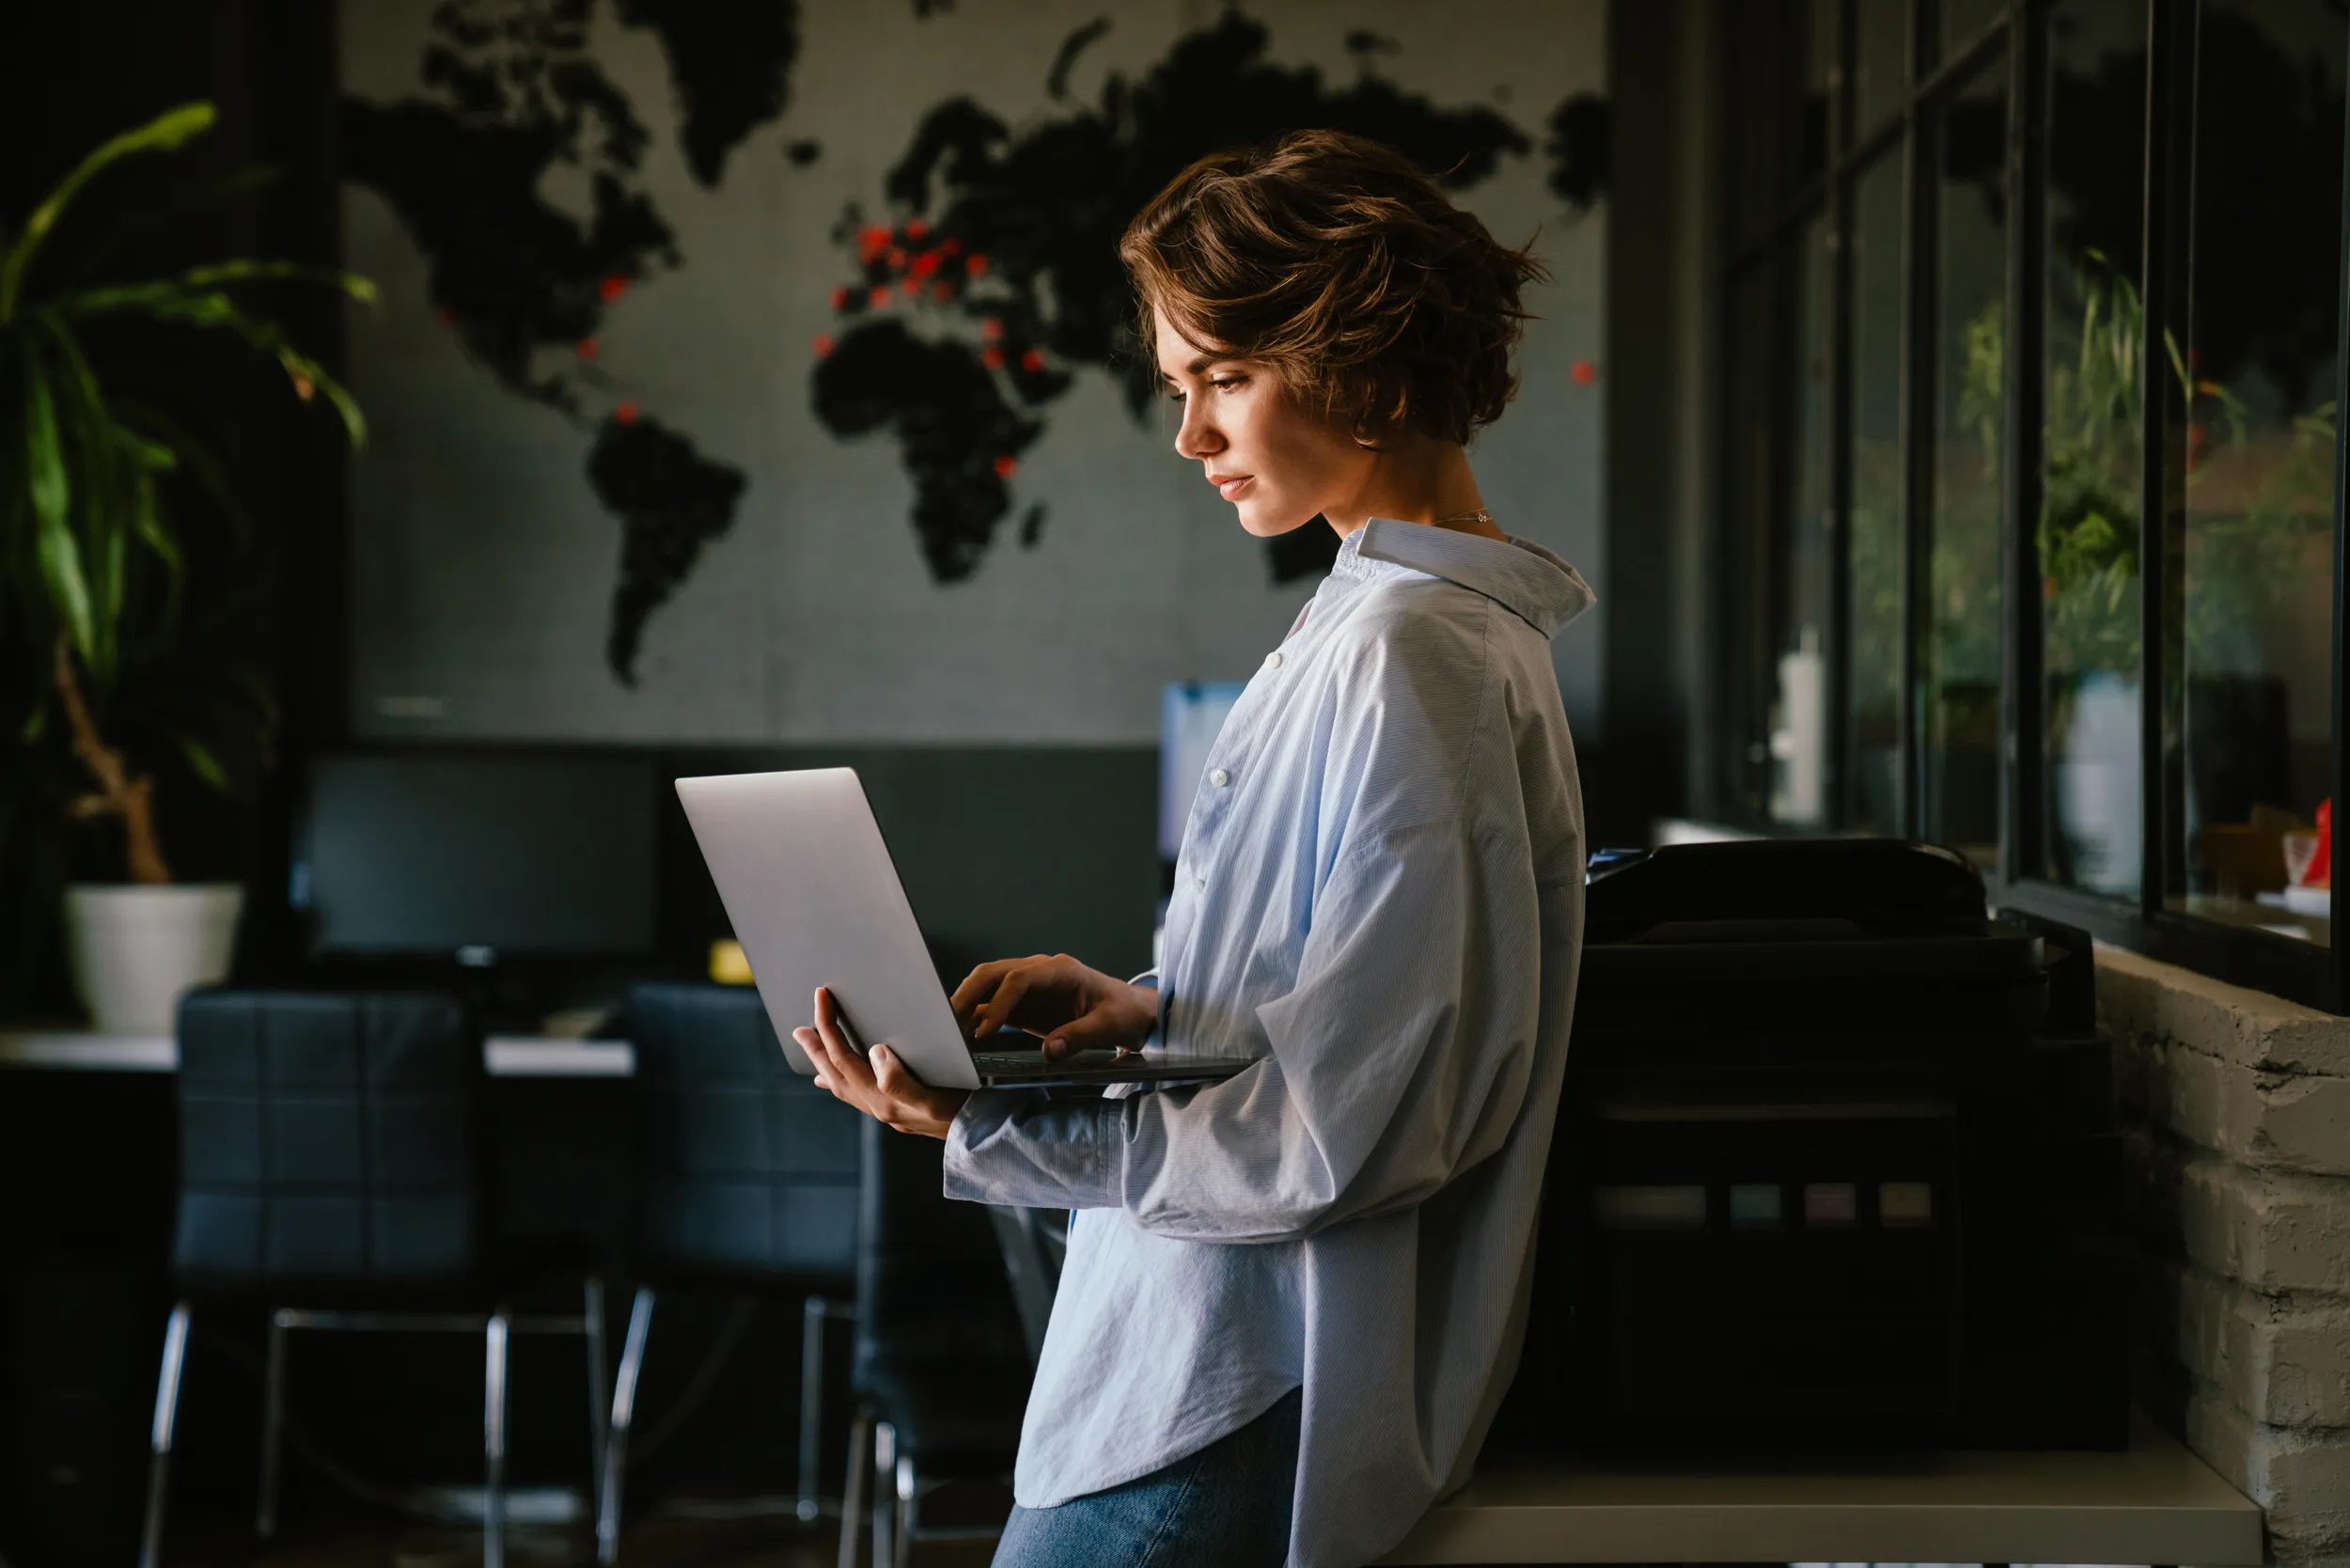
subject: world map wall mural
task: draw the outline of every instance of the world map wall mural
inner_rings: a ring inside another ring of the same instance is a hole
[[[1600,0],[1545,5],[1057,5],[1029,0],[343,0],[348,260],[384,285],[385,306],[351,320],[351,373],[378,433],[353,470],[354,729],[366,736],[592,740],[1138,742],[1154,735],[1159,684],[1245,674],[1279,636],[1331,557],[1326,527],[1257,542],[1167,445],[1173,430],[1140,352],[1114,242],[1129,217],[1174,172],[1203,152],[1320,125],[1376,135],[1413,157],[1510,242],[1535,236],[1558,280],[1535,293],[1520,402],[1476,453],[1489,502],[1507,527],[1562,550],[1599,583],[1599,310],[1607,139]],[[1595,729],[1600,636],[1587,629],[1559,644],[1561,683],[1579,726]]]

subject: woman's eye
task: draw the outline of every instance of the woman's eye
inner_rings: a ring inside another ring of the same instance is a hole
[[[1245,384],[1246,381],[1246,377],[1236,376],[1212,380],[1210,384],[1219,390],[1228,391]]]

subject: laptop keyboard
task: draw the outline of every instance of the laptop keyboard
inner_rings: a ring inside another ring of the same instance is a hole
[[[974,1052],[971,1058],[976,1066],[981,1073],[1038,1074],[1081,1067],[1097,1067],[1116,1060],[1117,1053],[1107,1048],[1078,1052],[1057,1061],[1048,1061],[1040,1050],[1021,1052]]]

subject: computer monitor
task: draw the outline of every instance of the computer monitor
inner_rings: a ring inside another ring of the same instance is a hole
[[[330,756],[313,764],[306,825],[295,862],[293,902],[312,916],[312,949],[319,954],[452,956],[476,966],[513,958],[644,953],[654,945],[657,782],[650,761],[619,758],[422,757]]]

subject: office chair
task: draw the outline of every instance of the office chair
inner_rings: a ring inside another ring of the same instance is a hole
[[[859,1408],[853,1427],[838,1552],[838,1568],[854,1568],[866,1484],[873,1482],[870,1520],[874,1568],[902,1568],[915,1540],[993,1539],[998,1529],[932,1529],[920,1521],[924,1497],[949,1481],[970,1478],[1008,1479],[1015,1457],[1031,1371],[1022,1324],[986,1209],[943,1196],[943,1144],[900,1134],[863,1119],[854,1372]]]
[[[824,1325],[847,1315],[856,1259],[859,1151],[856,1113],[791,1071],[757,994],[747,987],[643,983],[631,992],[631,1031],[635,1047],[639,1167],[634,1247],[638,1280],[615,1390],[598,1525],[599,1560],[607,1564],[617,1558],[626,1448],[657,1289],[700,1285],[744,1294],[802,1297],[802,1354],[797,1513],[806,1521],[818,1517]]]
[[[294,1331],[478,1332],[484,1339],[484,1565],[503,1568],[508,1340],[515,1332],[581,1333],[587,1341],[591,1440],[603,1458],[602,1282],[588,1272],[579,1317],[515,1315],[507,1304],[514,1291],[553,1271],[499,1244],[490,1222],[482,1129],[482,1058],[479,1030],[460,1002],[438,995],[326,995],[217,990],[190,996],[179,1010],[180,1175],[173,1262],[178,1298],[167,1321],[153,1420],[142,1568],[159,1568],[180,1388],[195,1307],[258,1304],[270,1311],[258,1532],[275,1533],[290,1338]]]

